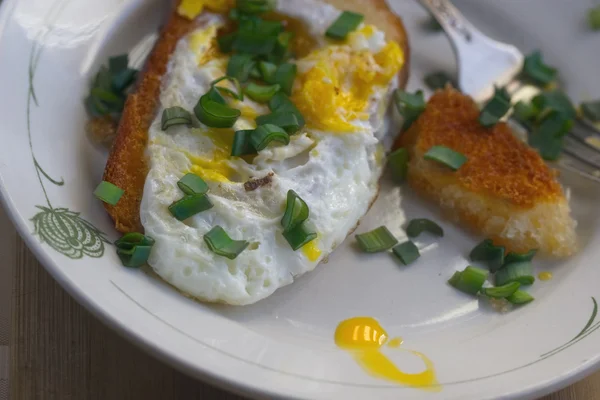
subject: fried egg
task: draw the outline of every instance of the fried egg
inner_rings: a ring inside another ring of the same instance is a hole
[[[242,101],[229,100],[231,106],[241,110],[241,116],[231,129],[177,126],[162,132],[160,120],[163,108],[179,106],[191,111],[200,97],[209,90],[211,82],[225,74],[228,56],[219,53],[216,41],[217,30],[227,22],[222,15],[205,12],[199,16],[199,28],[180,40],[171,58],[161,91],[159,112],[150,129],[147,151],[150,168],[146,179],[140,213],[145,233],[156,241],[148,263],[160,277],[186,294],[204,301],[241,305],[253,303],[270,295],[277,289],[293,282],[295,278],[313,269],[345,239],[368,209],[376,197],[384,162],[383,138],[390,129],[391,121],[387,113],[392,91],[399,85],[397,75],[404,62],[403,52],[395,42],[387,42],[383,33],[373,26],[363,24],[343,42],[329,42],[323,33],[341,12],[329,5],[312,0],[279,0],[277,12],[303,21],[314,47],[296,61],[298,71],[291,98],[306,120],[306,125],[293,136],[287,146],[269,146],[254,157],[230,157],[235,130],[256,128],[255,117],[269,112],[268,108],[247,98]],[[180,222],[171,215],[167,207],[183,196],[176,182],[189,172],[199,175],[210,186],[209,197],[214,207]],[[309,206],[310,216],[304,225],[318,237],[297,251],[293,250],[282,235],[281,223],[288,190],[294,190]],[[205,243],[202,237],[218,224],[235,240],[246,240],[251,244],[233,260],[214,254]],[[249,191],[246,182],[266,177],[262,186]]]

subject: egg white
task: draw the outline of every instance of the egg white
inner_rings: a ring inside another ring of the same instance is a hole
[[[220,147],[207,133],[208,127],[192,128],[176,126],[163,133],[159,124],[163,108],[179,106],[191,111],[201,95],[208,91],[211,81],[224,75],[225,62],[215,58],[198,69],[198,54],[203,45],[191,39],[193,32],[179,42],[170,62],[160,96],[161,107],[149,131],[148,157],[150,169],[146,179],[141,207],[141,218],[146,234],[156,240],[148,263],[160,277],[182,291],[201,300],[239,305],[253,303],[270,295],[278,288],[293,282],[294,278],[315,268],[318,263],[339,245],[367,211],[378,192],[378,182],[383,166],[382,138],[389,130],[390,119],[385,116],[391,93],[398,83],[395,77],[387,87],[377,88],[369,100],[367,120],[356,121],[357,131],[352,133],[338,134],[306,128],[292,137],[289,146],[267,148],[259,153],[251,164],[241,158],[229,158],[223,161],[234,173],[228,182],[206,180],[210,188],[209,196],[214,207],[183,221],[176,220],[168,210],[168,206],[183,196],[176,182],[193,168],[194,160],[199,157],[210,159]],[[281,219],[285,208],[286,196],[289,189],[296,191],[310,208],[310,217],[306,223],[307,228],[319,234],[313,245],[320,253],[293,250],[282,235]],[[312,0],[279,1],[278,11],[306,21],[312,34],[324,45],[323,32],[340,13],[334,7]],[[216,225],[220,225],[234,240],[247,240],[251,245],[234,260],[213,254],[204,243],[203,236]],[[273,172],[271,184],[252,191],[245,191],[244,182],[251,178],[263,177]],[[355,44],[376,51],[386,42],[380,32]],[[218,27],[225,22],[221,16],[204,14],[200,30]],[[255,128],[253,118],[242,117],[235,123],[234,130]],[[268,108],[245,98],[244,105],[261,114],[268,113]]]

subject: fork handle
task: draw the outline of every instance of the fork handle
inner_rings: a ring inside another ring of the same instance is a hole
[[[419,0],[422,5],[429,10],[432,15],[444,29],[445,32],[451,37],[450,39],[458,46],[471,43],[476,35],[480,33],[449,0]]]

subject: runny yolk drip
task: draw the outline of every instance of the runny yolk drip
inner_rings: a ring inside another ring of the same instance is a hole
[[[302,251],[304,254],[309,260],[309,261],[313,262],[317,261],[320,256],[322,252],[321,251],[318,247],[317,244],[317,240],[315,239],[308,243],[302,247]]]
[[[552,279],[553,277],[552,273],[551,272],[543,271],[545,272],[541,272],[538,274],[538,278],[543,281],[547,281]]]
[[[202,133],[213,141],[215,148],[211,157],[204,157],[188,154],[187,155],[192,164],[190,171],[204,179],[215,182],[230,182],[230,178],[235,174],[235,170],[229,165],[228,161],[230,158],[234,132],[230,129],[219,129],[213,128]]]
[[[356,131],[356,127],[351,124],[354,119],[364,120],[368,119],[367,108],[374,87],[387,85],[398,72],[404,63],[404,55],[397,42],[389,41],[379,52],[374,53],[366,49],[357,50],[347,45],[334,45],[314,51],[304,59],[314,62],[314,66],[304,73],[298,76],[297,83],[292,99],[310,125],[325,131],[344,132]]]
[[[402,338],[398,337],[392,339],[387,342],[387,346],[391,348],[397,348],[401,346],[403,342]]]
[[[388,336],[386,332],[375,319],[368,317],[356,317],[341,322],[337,327],[334,337],[337,346],[349,352],[360,366],[370,374],[376,377],[392,381],[401,384],[415,387],[430,391],[440,391],[441,387],[437,381],[433,364],[424,354],[415,351],[405,350],[421,359],[425,366],[425,371],[418,373],[406,373],[402,371],[385,355],[381,351],[381,347],[386,343]],[[397,338],[390,341],[390,347],[400,346],[402,340]]]

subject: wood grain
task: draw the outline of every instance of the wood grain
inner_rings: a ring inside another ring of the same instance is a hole
[[[73,300],[49,275],[39,264],[19,238],[13,250],[16,266],[14,275],[12,304],[13,308],[10,375],[11,379],[11,399],[18,400],[40,399],[79,400],[129,399],[133,400],[208,399],[239,400],[243,398],[222,391],[188,377],[146,354],[104,326]],[[600,400],[600,372],[577,384],[544,398],[543,400]],[[0,254],[1,259],[5,261],[8,255]]]

